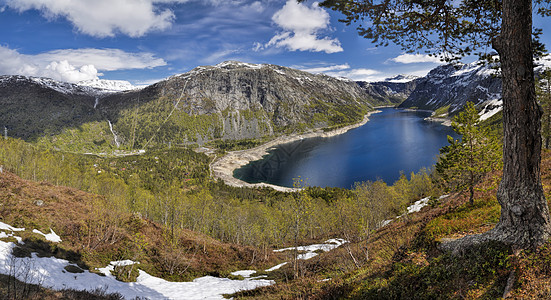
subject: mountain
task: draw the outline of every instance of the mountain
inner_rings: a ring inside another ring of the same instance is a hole
[[[121,80],[113,80],[96,79],[81,81],[76,84],[82,86],[86,86],[98,89],[107,92],[118,92],[137,89],[137,87],[133,86],[130,82]]]
[[[101,91],[90,87],[79,86],[74,84],[59,82],[45,78],[18,76],[0,76],[0,129],[6,127],[10,136],[14,136],[28,140],[33,140],[45,134],[52,135],[59,133],[63,127],[76,127],[81,124],[100,119],[99,113],[93,109],[95,98],[101,95]]]
[[[229,140],[238,140],[343,126],[360,121],[365,113],[374,106],[391,102],[381,97],[377,99],[368,94],[354,81],[336,79],[325,75],[316,75],[289,68],[266,64],[252,64],[230,61],[213,66],[198,67],[186,73],[173,76],[142,89],[135,89],[123,82],[92,81],[75,84],[57,82],[50,79],[19,76],[2,76],[0,80],[0,126],[7,127],[9,135],[63,150],[93,152],[119,149],[139,149],[151,144],[202,144],[216,139]]]
[[[379,103],[363,91],[355,82],[336,79],[325,75],[315,75],[294,69],[268,64],[251,64],[233,61],[229,61],[213,66],[201,66],[183,74],[175,75],[141,90],[112,95],[102,98],[98,107],[113,121],[119,134],[132,148],[144,146],[150,140],[157,143],[195,143],[202,144],[213,139],[234,140],[256,138],[319,128],[339,126],[360,121],[365,113],[373,106]]]
[[[374,82],[357,81],[358,85],[369,95],[378,101],[391,105],[397,105],[405,101],[416,88],[420,77],[401,75],[395,77],[384,80],[386,81]]]
[[[493,109],[485,106],[492,104],[492,108],[496,105],[501,97],[501,80],[497,75],[497,71],[487,65],[481,65],[476,62],[469,64],[461,64],[455,65],[451,64],[440,66],[430,71],[426,77],[415,80],[416,84],[415,88],[407,98],[399,107],[404,108],[414,108],[430,110],[434,111],[440,108],[444,108],[450,116],[459,111],[467,101],[471,101],[486,111],[490,111]]]

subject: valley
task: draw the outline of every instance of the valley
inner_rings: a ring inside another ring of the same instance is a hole
[[[400,290],[400,281],[406,280],[398,265],[425,273],[441,266],[429,259],[439,257],[438,242],[470,232],[484,232],[500,215],[494,194],[499,171],[492,173],[477,189],[476,206],[468,206],[462,192],[443,197],[447,192],[434,172],[416,167],[393,180],[358,180],[358,184],[341,187],[318,187],[309,183],[307,178],[293,176],[291,188],[265,184],[248,184],[233,177],[234,170],[265,155],[272,146],[314,138],[333,139],[370,122],[380,106],[396,106],[412,109],[431,109],[434,117],[452,118],[469,99],[447,95],[434,94],[438,79],[452,91],[461,83],[469,82],[478,100],[479,113],[489,128],[500,123],[498,95],[490,90],[482,91],[476,84],[498,84],[483,67],[437,68],[426,77],[399,82],[359,83],[272,65],[257,65],[231,61],[212,66],[200,67],[140,89],[120,91],[105,83],[91,87],[20,76],[1,76],[0,81],[1,126],[6,126],[7,136],[0,140],[0,186],[2,247],[15,249],[13,263],[23,264],[26,257],[43,257],[49,264],[60,263],[75,272],[74,279],[105,273],[99,286],[114,287],[102,290],[68,285],[62,287],[45,280],[29,285],[24,276],[13,277],[9,265],[0,281],[0,292],[64,298],[91,293],[103,300],[118,292],[128,299],[137,296],[178,299],[207,297],[200,290],[210,290],[215,299],[231,293],[234,298],[272,299],[325,298],[337,296],[378,299],[379,291]],[[494,296],[504,287],[503,265],[507,250],[495,246],[499,255],[489,268],[498,273],[484,273],[480,286],[459,285],[475,294],[495,284]],[[450,296],[456,291],[442,282],[475,275],[458,272],[439,278],[438,291]],[[332,239],[339,241],[323,251],[300,246],[323,243]],[[183,293],[200,280],[211,286],[198,288],[196,295]],[[56,233],[61,240],[56,243],[33,231]],[[425,207],[414,212],[410,210],[422,198]],[[406,124],[395,130],[413,130]],[[384,107],[382,117],[394,109]],[[27,228],[18,233],[9,228]],[[387,276],[387,284],[376,281]],[[227,284],[229,289],[213,288]],[[411,279],[422,286],[422,279]],[[132,261],[140,264],[117,263]]]

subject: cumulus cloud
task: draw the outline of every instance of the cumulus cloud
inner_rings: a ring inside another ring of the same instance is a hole
[[[36,55],[34,59],[42,63],[48,63],[52,61],[68,60],[71,65],[82,66],[89,64],[94,65],[98,70],[107,71],[112,71],[126,69],[143,69],[163,66],[167,64],[163,59],[154,57],[154,54],[148,52],[136,53],[131,53],[118,49],[106,49],[85,48],[81,49],[67,49],[55,50]]]
[[[168,29],[171,26],[175,18],[174,13],[168,8],[163,9],[157,4],[180,3],[188,2],[185,0],[138,0],[134,1],[124,0],[65,0],[61,1],[41,0],[12,0],[7,2],[7,6],[22,12],[28,10],[35,9],[41,11],[42,15],[49,19],[54,19],[60,17],[65,18],[69,21],[82,33],[97,37],[111,37],[120,32],[131,37],[139,37],[151,31]]]
[[[390,61],[391,61],[404,64],[421,63],[434,63],[441,64],[443,63],[440,59],[439,57],[432,56],[420,54],[402,54],[394,58],[391,58]]]
[[[344,51],[338,39],[332,39],[328,37],[320,37],[320,31],[325,30],[329,28],[330,20],[329,14],[316,3],[309,7],[294,0],[289,0],[282,9],[276,12],[272,17],[272,21],[284,30],[277,34],[265,45],[255,44],[253,49],[257,51],[261,50],[267,47],[279,47],[288,49],[292,51],[307,51],[333,53]]]
[[[6,47],[0,46],[0,74],[11,75],[19,75],[43,77],[48,77],[60,81],[73,82],[73,83],[84,80],[96,79],[103,74],[98,71],[111,71],[129,69],[136,69],[151,68],[166,65],[164,60],[156,58],[151,53],[128,53],[118,49],[75,49],[57,50],[34,55],[30,55],[22,54],[15,50]]]

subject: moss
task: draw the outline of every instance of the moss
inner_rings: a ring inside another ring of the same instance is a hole
[[[447,117],[449,115],[449,111],[450,105],[446,105],[448,106],[441,107],[435,110],[432,115],[434,116],[432,117]]]

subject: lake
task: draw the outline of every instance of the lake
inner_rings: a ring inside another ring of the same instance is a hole
[[[408,176],[411,172],[417,172],[424,167],[430,168],[436,161],[440,148],[448,144],[447,135],[458,138],[451,128],[434,122],[424,121],[425,117],[430,116],[430,112],[403,110],[383,107],[382,112],[371,115],[369,122],[344,134],[329,138],[310,138],[274,147],[262,160],[256,161],[234,171],[234,177],[250,183],[264,182],[292,188],[294,178],[301,177],[310,186],[351,188],[355,182],[383,180],[390,185],[399,178],[401,170]]]

